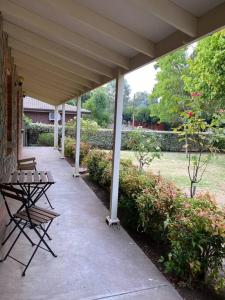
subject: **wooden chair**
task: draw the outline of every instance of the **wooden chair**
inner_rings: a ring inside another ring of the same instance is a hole
[[[39,247],[51,253],[55,257],[57,257],[47,243],[44,238],[49,236],[47,232],[54,219],[60,215],[55,212],[50,211],[37,206],[29,206],[27,196],[24,191],[5,184],[0,184],[0,193],[2,194],[6,208],[10,218],[15,226],[12,232],[16,231],[17,228],[19,231],[14,241],[5,256],[0,261],[3,262],[9,257],[26,267],[25,268],[22,273],[23,277]],[[24,263],[12,256],[10,254],[21,234],[23,234],[32,246],[36,246],[27,264]],[[14,215],[12,212],[8,200],[9,199],[15,200],[23,203],[24,209],[17,211]],[[25,227],[26,228],[34,232],[38,238],[39,241],[35,244],[28,235],[25,231]],[[40,246],[42,242],[45,247]],[[11,232],[10,236],[13,234]]]
[[[28,158],[17,160],[17,169],[21,171],[26,170],[37,170],[36,165],[37,165],[36,160],[36,158],[34,157],[30,157]],[[54,209],[45,191],[44,194],[48,203],[52,210],[53,209]]]
[[[19,159],[17,161],[17,169],[20,170],[36,170],[36,161],[35,157],[29,157],[31,158]]]

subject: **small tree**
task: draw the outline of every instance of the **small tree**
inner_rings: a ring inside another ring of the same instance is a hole
[[[142,132],[139,130],[134,130],[129,134],[128,139],[128,148],[133,151],[134,151],[136,157],[139,163],[139,170],[143,172],[143,167],[146,165],[150,165],[150,164],[154,159],[155,158],[160,158],[161,154],[161,152],[158,141],[157,140],[153,135],[147,136]]]
[[[221,110],[213,115],[211,122],[207,122],[202,116],[202,112],[199,110],[191,111],[187,111],[181,114],[182,118],[182,125],[175,129],[178,133],[183,141],[187,142],[186,146],[188,151],[187,150],[188,166],[188,173],[190,181],[190,197],[194,197],[196,192],[196,185],[200,183],[206,170],[212,156],[219,151],[215,144],[219,139],[221,135],[221,125],[224,121],[224,112],[225,111]],[[194,96],[200,97],[200,95],[195,94]],[[205,152],[205,155],[202,154]]]

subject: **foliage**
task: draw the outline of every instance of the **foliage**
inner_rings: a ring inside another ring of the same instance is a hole
[[[155,117],[151,117],[151,105],[149,104],[148,93],[146,92],[136,92],[133,97],[133,99],[128,102],[128,104],[124,109],[123,115],[123,119],[128,122],[129,121],[137,121],[143,123],[147,123],[149,124],[156,123],[159,119]]]
[[[159,144],[156,138],[152,135],[147,137],[139,130],[135,130],[135,131],[130,132],[128,140],[128,148],[133,151],[135,151],[135,155],[139,163],[139,170],[142,171],[144,166],[146,165],[150,165],[150,164],[154,159],[155,158],[160,158],[160,149]]]
[[[137,198],[137,205],[139,213],[139,219],[141,226],[145,232],[150,233],[154,238],[159,239],[166,241],[167,237],[167,224],[169,216],[173,215],[175,208],[176,200],[181,194],[179,190],[172,183],[167,181],[160,176],[156,176],[155,179],[154,185],[151,186],[151,188],[146,188],[142,194]]]
[[[65,156],[72,159],[75,159],[75,146],[76,148],[75,140],[69,137],[66,137],[65,140],[64,144],[65,148]],[[90,150],[90,145],[86,143],[82,142],[80,144],[80,161],[82,164],[88,154]]]
[[[109,82],[106,87],[108,98],[109,96],[109,107],[110,117],[111,123],[113,120],[114,111],[115,101],[115,95],[116,81],[114,80],[110,82]],[[123,100],[123,109],[125,112],[129,104],[130,98],[131,88],[127,80],[125,79],[124,78],[124,83]]]
[[[108,112],[109,104],[109,99],[106,92],[106,87],[102,87],[97,89],[92,93],[90,98],[84,103],[84,108],[85,108],[91,111],[91,116],[100,126],[105,127],[109,124],[110,119],[109,110]]]
[[[150,106],[146,106],[148,107],[141,107],[136,110],[135,119],[137,121],[142,123],[155,124],[160,120],[156,117],[151,117],[151,111]]]
[[[132,228],[134,227],[141,229],[152,238],[163,241],[167,244],[166,251],[162,260],[168,272],[172,272],[180,279],[192,284],[196,283],[211,284],[217,289],[222,288],[224,283],[219,274],[222,270],[222,264],[225,257],[224,245],[225,241],[225,229],[224,224],[225,212],[217,207],[210,194],[202,194],[190,199],[185,197],[174,185],[161,177],[152,174],[140,173],[136,167],[132,166],[131,161],[121,161],[120,172],[119,211],[122,217],[123,224]],[[110,191],[112,158],[111,154],[104,151],[97,150],[93,150],[89,152],[86,160],[90,178],[103,187]]]
[[[95,135],[97,131],[99,128],[98,123],[93,120],[85,118],[81,118],[81,138],[84,143],[88,143],[90,139],[91,136]],[[75,120],[68,121],[66,124],[66,128],[75,130],[76,124],[76,118],[73,119]]]
[[[219,276],[222,269],[222,263],[225,256],[224,246],[225,240],[225,226],[224,228],[225,212],[219,209],[209,194],[203,194],[191,199],[181,198],[177,203],[175,214],[171,216],[170,220],[168,223],[168,238],[171,244],[171,250],[168,255],[168,259],[165,264],[167,271],[174,272],[180,278],[184,279],[190,283],[196,282],[200,282],[213,284],[216,289],[222,288],[224,284],[224,279]]]
[[[158,71],[156,77],[157,82],[149,98],[151,103],[151,116],[159,117],[160,122],[167,122],[175,125],[179,122],[179,118],[180,114],[185,108],[186,99],[188,94],[184,92],[184,83],[182,77],[188,71],[188,67],[185,49],[182,49],[167,55],[164,57],[159,59],[155,67]]]
[[[53,146],[54,144],[54,134],[52,133],[45,132],[47,133],[43,133],[39,134],[38,139],[38,145],[45,146]]]
[[[24,114],[23,115],[23,120],[25,127],[27,127],[32,123],[32,119],[28,116]]]
[[[196,186],[202,179],[212,155],[218,152],[218,148],[215,147],[216,143],[214,142],[218,142],[219,135],[221,131],[221,125],[225,120],[224,112],[222,111],[217,113],[213,115],[211,122],[209,124],[202,116],[202,112],[198,110],[199,100],[200,93],[192,98],[192,106],[195,110],[182,113],[182,124],[176,129],[182,139],[187,141],[187,149],[190,142],[197,152],[194,153],[190,152],[190,149],[188,149],[188,173],[190,181],[190,197],[194,197],[196,190]],[[203,152],[208,152],[208,155],[202,156]]]
[[[72,99],[68,101],[67,100],[67,104],[74,106],[76,106],[76,99]]]
[[[183,79],[185,83],[185,89],[190,93],[196,91],[200,92],[203,96],[199,99],[200,105],[200,109],[205,112],[207,118],[211,118],[212,114],[219,109],[225,108],[225,79],[224,81],[225,73],[225,30],[222,30],[205,38],[198,42],[196,49],[195,47],[194,55],[188,60],[189,66],[189,73],[183,75]]]

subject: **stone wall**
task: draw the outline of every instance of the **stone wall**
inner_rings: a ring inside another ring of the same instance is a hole
[[[19,154],[21,142],[22,109],[22,87],[16,69],[10,49],[8,46],[7,36],[2,29],[2,19],[0,14],[0,182],[6,181],[11,172],[16,166],[17,158]],[[7,219],[3,201],[0,195],[0,241],[2,237],[5,227],[5,223]]]

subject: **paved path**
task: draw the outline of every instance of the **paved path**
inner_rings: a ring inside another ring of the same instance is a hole
[[[57,254],[58,258],[53,258],[50,254],[40,249],[27,272],[25,277],[21,277],[21,266],[9,258],[4,262],[0,264],[0,300],[95,300],[99,299],[120,300],[124,299],[139,300],[149,299],[160,300],[177,300],[181,299],[177,292],[145,255],[142,251],[122,228],[118,229],[108,227],[105,222],[105,218],[108,214],[107,210],[92,191],[81,178],[72,178],[72,169],[66,161],[59,158],[58,151],[48,148],[24,148],[24,156],[36,156],[39,170],[51,170],[57,183],[49,190],[48,194],[55,208],[61,215],[52,226],[50,232],[54,239],[49,243]],[[25,261],[31,251],[30,245],[21,237],[13,254]],[[47,206],[43,199],[41,205]],[[0,251],[4,252],[5,248]]]

